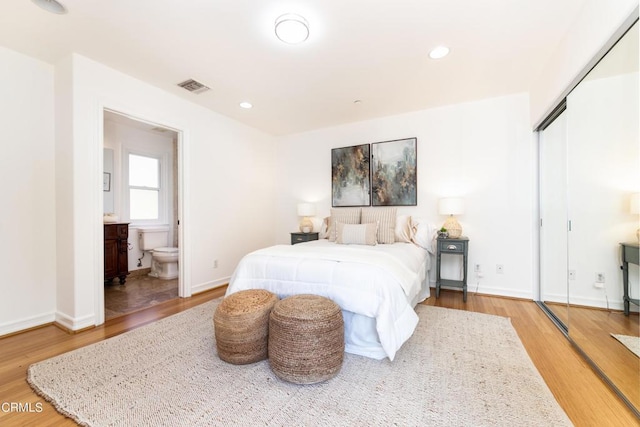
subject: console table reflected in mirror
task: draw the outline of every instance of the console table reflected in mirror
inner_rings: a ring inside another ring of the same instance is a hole
[[[640,305],[640,299],[630,297],[629,288],[629,264],[640,265],[640,253],[639,249],[640,245],[637,243],[621,243],[622,259],[622,264],[621,268],[623,272],[623,286],[624,312],[625,316],[628,316],[630,311],[630,302],[636,305]]]

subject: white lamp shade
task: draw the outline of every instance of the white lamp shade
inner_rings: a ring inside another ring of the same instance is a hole
[[[315,207],[313,204],[309,203],[299,203],[297,207],[297,212],[298,216],[302,216],[306,217],[315,215]]]
[[[443,198],[439,200],[439,206],[438,210],[440,215],[459,215],[464,213],[464,200],[461,198]]]
[[[41,8],[49,12],[56,14],[66,14],[67,11],[64,5],[55,0],[32,0],[32,2]]]
[[[640,193],[635,193],[631,195],[629,209],[630,213],[635,215],[640,214]]]

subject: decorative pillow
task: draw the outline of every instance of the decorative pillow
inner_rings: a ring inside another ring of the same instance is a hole
[[[412,242],[432,254],[436,254],[436,249],[437,227],[434,225],[423,219],[416,218],[412,218],[412,227],[413,233],[412,238]]]
[[[336,225],[339,221],[344,224],[360,224],[361,212],[361,208],[332,208],[330,217],[328,235],[329,241],[335,241],[336,239],[337,229]]]
[[[395,232],[397,208],[363,208],[362,211],[361,223],[369,223],[378,222],[377,241],[381,244],[391,244],[395,242]]]
[[[338,221],[337,226],[337,234],[336,243],[341,244],[377,245],[376,237],[377,229],[377,223],[357,224],[344,224]]]
[[[412,219],[410,215],[399,215],[396,220],[395,233],[395,242],[401,242],[410,243],[413,235],[412,226]]]
[[[325,217],[323,220],[321,225],[319,229],[319,239],[328,239],[329,235],[329,223],[330,217]]]

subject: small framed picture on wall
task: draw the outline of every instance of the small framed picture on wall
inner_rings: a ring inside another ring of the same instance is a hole
[[[106,192],[110,192],[111,182],[111,173],[105,172],[103,174],[103,191]]]

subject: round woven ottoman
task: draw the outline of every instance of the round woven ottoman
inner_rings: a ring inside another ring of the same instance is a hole
[[[296,384],[311,384],[321,382],[333,377],[341,370],[344,354],[344,323],[342,313],[339,306],[329,299],[320,296],[303,294],[288,297],[277,302],[271,312],[269,324],[269,362],[272,369],[279,378]]]
[[[266,359],[268,354],[269,315],[278,299],[276,295],[266,290],[252,289],[232,294],[224,298],[217,308],[214,314],[214,327],[218,356],[224,361],[234,364],[247,364]]]

